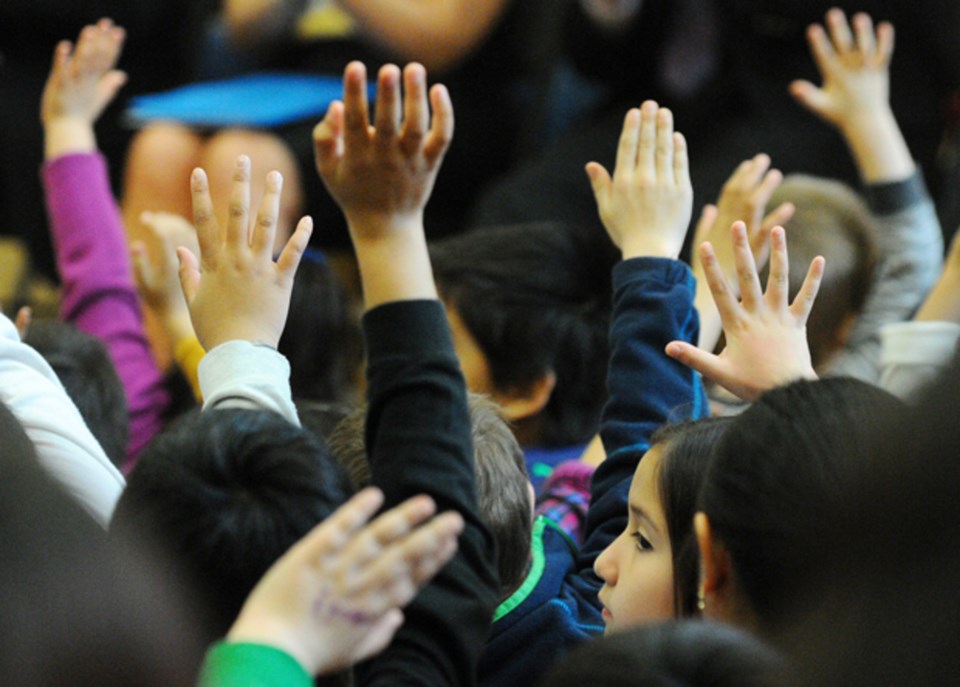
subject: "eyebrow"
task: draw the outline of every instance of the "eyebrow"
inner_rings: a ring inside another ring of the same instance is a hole
[[[653,521],[643,508],[629,501],[628,507],[631,512],[640,519],[647,523],[654,533],[659,534],[661,533]]]

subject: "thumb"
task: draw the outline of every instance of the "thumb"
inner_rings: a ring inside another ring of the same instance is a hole
[[[812,112],[822,117],[828,117],[831,109],[831,104],[830,99],[824,91],[808,81],[802,80],[798,80],[791,83],[789,87],[790,93],[799,103]]]
[[[188,305],[192,304],[196,296],[200,283],[201,276],[197,257],[188,249],[180,246],[177,250],[177,255],[180,264],[178,273],[185,299]]]
[[[586,165],[585,170],[591,183],[592,189],[596,199],[599,203],[601,195],[609,186],[611,182],[611,178],[607,170],[600,164],[596,162],[590,162]]]
[[[722,384],[720,377],[724,376],[723,364],[718,356],[707,352],[689,343],[682,341],[672,341],[666,347],[665,352],[671,358],[691,368],[710,380]]]
[[[151,291],[154,283],[154,277],[152,266],[147,257],[145,244],[141,241],[135,241],[130,245],[131,261],[135,280],[138,288],[142,293]]]

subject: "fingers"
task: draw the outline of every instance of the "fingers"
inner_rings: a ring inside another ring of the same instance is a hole
[[[888,65],[892,57],[894,51],[895,37],[895,31],[893,25],[888,22],[881,22],[877,28],[877,38],[876,57],[881,65]]]
[[[714,381],[723,376],[723,361],[717,356],[703,350],[692,344],[682,341],[673,341],[667,345],[665,351],[668,356],[698,372],[705,378]]]
[[[369,141],[369,117],[367,96],[366,69],[363,63],[355,61],[347,65],[344,74],[344,140],[346,148],[361,148]]]
[[[673,134],[674,155],[673,156],[673,170],[675,183],[679,186],[691,186],[692,182],[690,177],[689,168],[688,148],[686,140],[682,133],[677,132]]]
[[[614,174],[631,171],[635,168],[637,161],[637,148],[641,119],[641,110],[633,108],[626,113],[617,149]]]
[[[856,13],[852,20],[854,34],[857,49],[866,57],[874,57],[876,50],[876,39],[872,20],[869,15],[862,13]]]
[[[322,177],[330,177],[335,171],[344,154],[344,123],[345,115],[343,102],[335,100],[330,105],[323,119],[316,126],[313,131],[315,162],[318,171]]]
[[[855,48],[854,39],[849,26],[845,13],[840,9],[834,8],[827,12],[826,19],[827,28],[835,50],[838,55],[842,56],[853,51]]]
[[[835,62],[837,58],[837,54],[826,33],[823,27],[818,24],[813,24],[808,28],[807,35],[808,43],[821,76],[831,73]]]
[[[272,257],[272,253],[280,208],[283,184],[283,177],[278,171],[272,171],[267,174],[264,195],[261,202],[252,234],[252,239],[249,244],[255,254],[261,257]],[[247,247],[246,232],[242,236],[238,235],[234,238],[240,243],[233,243],[234,246]],[[232,242],[230,232],[228,232],[228,242]]]
[[[789,309],[798,322],[802,324],[806,323],[815,301],[822,279],[825,267],[825,260],[822,256],[818,256],[812,261],[802,285]]]
[[[433,500],[426,496],[416,496],[381,515],[353,539],[343,551],[342,559],[351,561],[351,566],[358,570],[364,569],[375,559],[382,555],[385,548],[407,536],[415,527],[433,515],[437,509]]]
[[[708,241],[700,246],[699,252],[700,262],[713,298],[725,327],[737,317],[740,307],[734,292],[730,289],[717,258],[713,247]]]
[[[789,294],[789,268],[785,233],[782,227],[774,227],[771,232],[770,239],[771,248],[770,261],[770,267],[765,298],[768,306],[778,311],[786,308]]]
[[[674,137],[672,112],[666,108],[662,108],[657,112],[656,133],[655,166],[658,177],[662,179],[674,179]]]
[[[201,276],[199,262],[196,256],[188,249],[181,247],[176,250],[180,266],[178,272],[182,290],[186,301],[189,304],[193,302],[199,288]]]
[[[193,215],[193,221],[196,228],[201,260],[204,264],[209,264],[216,260],[221,248],[221,239],[219,227],[214,213],[212,201],[210,197],[208,180],[205,171],[197,167],[193,172],[191,178],[191,192]]]
[[[383,142],[390,142],[397,134],[399,130],[401,109],[400,80],[400,70],[394,64],[383,65],[378,75],[377,95],[375,116],[376,140]],[[407,99],[411,98],[408,93]]]
[[[146,292],[151,292],[155,290],[157,279],[152,265],[148,257],[146,245],[141,241],[137,241],[130,244],[131,258],[135,280],[141,293]]]
[[[15,325],[21,340],[25,339],[29,331],[30,326],[32,322],[32,310],[30,306],[23,306],[18,311],[15,318]]]
[[[734,262],[736,270],[741,298],[744,307],[751,311],[756,307],[762,296],[761,286],[754,259],[747,236],[746,226],[741,220],[734,223],[731,229],[733,244]]]
[[[423,66],[417,63],[410,63],[403,70],[404,90],[404,114],[403,129],[401,134],[402,144],[408,153],[419,147],[428,130],[430,123],[428,103],[428,94],[426,86],[426,72]]]
[[[718,206],[711,204],[705,204],[702,210],[695,229],[694,238],[694,245],[698,245],[704,242],[717,219],[719,213]]]
[[[313,229],[313,221],[311,217],[307,216],[301,219],[292,235],[284,247],[277,261],[277,269],[287,278],[292,280],[303,256],[308,246]]]
[[[454,131],[454,112],[448,89],[440,83],[430,89],[430,102],[433,110],[430,131],[423,150],[424,157],[429,165],[436,166],[443,157],[453,137]]]
[[[655,157],[657,141],[657,121],[659,108],[656,102],[646,100],[641,107],[640,116],[639,133],[636,156],[636,169],[637,173],[648,179],[655,179],[657,170],[655,162]]]
[[[247,156],[241,155],[236,160],[232,178],[232,185],[228,208],[228,219],[226,237],[227,242],[234,245],[246,244],[248,242],[249,226],[250,184],[251,165],[250,160]]]
[[[289,554],[298,560],[333,561],[354,535],[363,528],[383,503],[383,494],[378,488],[368,488],[359,492],[298,542]]]

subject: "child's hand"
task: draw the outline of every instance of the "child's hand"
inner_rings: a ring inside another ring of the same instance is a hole
[[[367,524],[384,500],[378,489],[366,489],[345,504],[286,553],[265,575],[251,593],[227,637],[230,641],[253,641],[285,650],[313,675],[335,672],[383,651],[404,620],[400,609],[412,600],[421,587],[453,556],[463,524],[462,518],[452,511],[428,520],[435,512],[434,502],[426,496],[414,497]]]
[[[815,379],[806,337],[806,323],[818,291],[824,268],[824,258],[818,257],[813,260],[803,284],[793,303],[788,305],[788,265],[785,233],[781,226],[771,230],[771,250],[770,269],[766,292],[762,293],[755,263],[748,242],[744,222],[736,222],[732,228],[735,262],[743,302],[738,302],[718,263],[712,246],[707,242],[700,247],[700,256],[710,288],[720,314],[726,339],[726,349],[718,356],[681,341],[670,342],[666,349],[668,355],[684,363],[743,399],[753,401],[765,390],[802,378]]]
[[[791,83],[790,91],[799,102],[820,117],[838,128],[850,147],[862,176],[867,183],[886,183],[904,180],[915,174],[916,166],[889,105],[889,67],[894,45],[894,29],[888,22],[881,23],[875,31],[870,16],[860,13],[853,17],[853,32],[843,12],[834,8],[826,15],[829,37],[821,25],[812,25],[808,31],[808,40],[823,81],[822,88],[802,80]]]
[[[686,142],[681,134],[673,132],[673,119],[670,110],[658,107],[655,102],[647,101],[639,109],[632,109],[627,113],[619,143],[613,179],[603,166],[595,162],[588,163],[586,170],[591,182],[601,219],[612,241],[622,252],[624,259],[643,256],[677,258],[682,247],[691,217],[693,193],[689,175]]]
[[[822,26],[815,24],[808,29],[808,40],[823,81],[823,86],[819,88],[809,82],[800,80],[791,84],[790,90],[800,103],[819,116],[842,130],[850,126],[856,126],[860,119],[889,108],[889,66],[894,46],[894,30],[891,24],[883,22],[874,30],[871,18],[865,14],[857,14],[853,19],[853,33],[842,10],[832,9],[826,16],[829,37]]]
[[[109,19],[102,19],[98,24],[87,26],[81,31],[75,48],[67,41],[60,42],[55,49],[52,68],[43,93],[41,104],[41,118],[46,131],[47,159],[69,152],[89,151],[95,148],[92,125],[126,81],[126,74],[115,69],[125,37],[124,29],[114,26]]]
[[[407,65],[402,74],[404,95],[401,103],[401,72],[395,65],[387,65],[379,72],[374,126],[369,123],[365,66],[354,61],[344,71],[344,102],[334,101],[314,131],[316,165],[323,182],[346,216],[354,241],[368,241],[388,237],[390,233],[400,230],[422,231],[423,212],[442,160],[453,135],[453,111],[446,88],[437,84],[428,92],[434,115],[431,119],[424,67],[418,64]]]
[[[748,242],[758,268],[762,269],[768,258],[770,230],[775,226],[784,224],[792,217],[795,209],[791,203],[783,203],[765,216],[767,203],[782,181],[782,174],[777,170],[770,170],[770,157],[761,154],[740,164],[725,184],[716,205],[705,205],[695,230],[694,246],[709,242],[714,246],[716,259],[735,295],[740,295],[737,289],[734,247],[729,240],[730,226],[738,220],[746,224]],[[712,298],[708,292],[704,270],[697,253],[693,252],[692,267],[697,280],[697,308],[701,316],[700,346],[706,350],[712,350],[720,336],[720,321]]]
[[[194,218],[200,250],[199,260],[188,248],[177,248],[180,265],[180,280],[197,337],[207,351],[229,340],[244,340],[276,347],[285,325],[295,273],[312,231],[312,221],[308,216],[302,219],[275,264],[272,254],[283,179],[276,171],[267,175],[265,193],[255,222],[251,225],[249,216],[250,192],[250,159],[241,155],[236,164],[226,232],[220,230],[212,205],[206,173],[201,169],[194,170],[191,181]]]
[[[195,255],[199,254],[196,229],[186,219],[174,214],[158,212],[145,212],[140,216],[144,231],[139,233],[144,238],[131,244],[132,261],[138,290],[143,300],[161,319],[174,345],[181,340],[193,336],[189,310],[185,301],[178,274],[177,247],[185,247]]]

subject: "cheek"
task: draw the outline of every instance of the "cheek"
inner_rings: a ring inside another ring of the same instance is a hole
[[[674,613],[672,562],[669,552],[665,553],[637,553],[627,571],[622,569],[618,592],[618,609],[614,610],[617,630],[645,623],[673,619]]]

